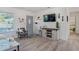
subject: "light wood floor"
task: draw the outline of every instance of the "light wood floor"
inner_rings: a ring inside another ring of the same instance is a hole
[[[47,40],[41,37],[37,36],[31,37],[33,38],[29,38],[17,39],[17,40],[20,44],[20,51],[79,51],[79,35],[72,34],[69,39],[69,40],[64,41],[66,40]]]

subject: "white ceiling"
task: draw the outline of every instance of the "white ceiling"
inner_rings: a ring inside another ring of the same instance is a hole
[[[48,9],[53,8],[55,7],[14,7],[16,8],[28,11],[33,12],[37,12]],[[69,7],[68,10],[69,8],[69,12],[79,12],[79,8],[77,7]]]
[[[40,12],[38,11],[49,9],[51,7],[17,7],[15,8],[22,9],[27,11],[36,12]]]
[[[77,12],[75,13],[79,12],[79,7],[70,7],[69,10],[71,12]]]

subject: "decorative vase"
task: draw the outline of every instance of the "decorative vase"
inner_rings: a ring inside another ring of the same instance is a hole
[[[59,28],[59,22],[56,22],[56,28]]]

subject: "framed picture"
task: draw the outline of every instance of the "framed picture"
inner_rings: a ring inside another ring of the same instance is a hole
[[[36,21],[35,24],[38,24]]]
[[[60,12],[58,15],[58,18],[60,18]]]
[[[40,17],[38,15],[37,20],[40,20]]]
[[[68,21],[68,15],[67,17],[67,23]]]
[[[64,21],[64,16],[62,16],[62,21]]]

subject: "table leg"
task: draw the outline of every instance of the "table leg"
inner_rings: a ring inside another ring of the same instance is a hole
[[[17,51],[19,51],[19,44],[17,47]]]

